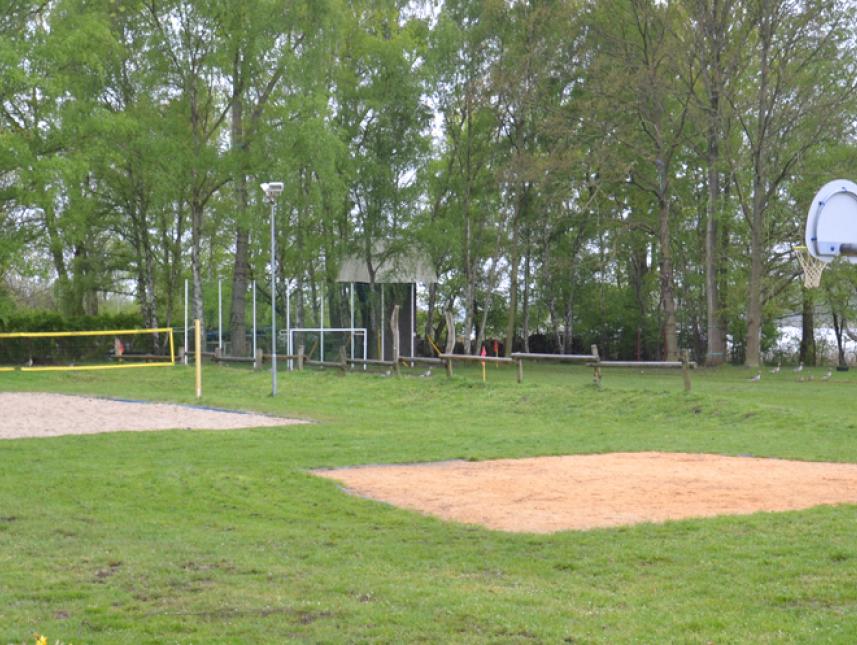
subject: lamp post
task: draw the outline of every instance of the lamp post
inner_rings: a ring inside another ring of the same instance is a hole
[[[277,340],[276,319],[276,276],[277,272],[276,255],[276,231],[275,224],[276,202],[278,196],[282,193],[284,186],[282,182],[269,182],[259,185],[265,194],[266,201],[271,204],[271,296],[272,318],[272,344],[271,348],[272,360],[272,396],[277,395],[277,355],[276,344]]]

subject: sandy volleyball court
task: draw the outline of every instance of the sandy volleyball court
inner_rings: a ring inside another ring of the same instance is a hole
[[[697,454],[642,452],[498,460],[479,462],[445,462],[428,464],[379,466],[315,471],[319,475],[339,481],[349,492],[448,520],[516,532],[549,533],[564,530],[580,530],[686,518],[804,509],[823,504],[857,503],[857,465]]]
[[[48,437],[73,434],[92,434],[117,431],[140,431],[174,429],[233,429],[298,424],[306,421],[245,413],[214,410],[179,405],[124,401],[78,396],[41,393],[0,393],[0,439],[11,439],[27,437]]]

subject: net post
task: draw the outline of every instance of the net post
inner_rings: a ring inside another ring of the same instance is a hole
[[[175,366],[175,354],[174,337],[174,333],[173,328],[169,328],[168,334],[169,334],[170,359],[171,364]]]

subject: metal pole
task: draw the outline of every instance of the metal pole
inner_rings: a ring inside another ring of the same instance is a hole
[[[188,354],[189,350],[188,339],[189,312],[188,305],[188,295],[189,291],[188,280],[185,278],[184,285],[184,355],[183,360],[185,365],[188,365]]]
[[[320,294],[321,298],[320,309],[321,314],[320,319],[320,360],[324,363],[324,319],[325,315],[324,306],[324,282],[323,279],[320,288]]]
[[[411,354],[410,352],[411,357],[415,356],[415,347],[416,325],[415,315],[416,313],[416,296],[415,287],[416,283],[412,283],[411,286]],[[412,360],[409,367],[413,368],[415,366]]]
[[[272,396],[277,395],[277,353],[276,343],[277,339],[276,332],[276,293],[275,289],[276,279],[275,232],[275,219],[276,201],[272,199],[271,212],[271,280],[272,334],[271,348],[272,366],[271,370],[272,382]]]
[[[351,329],[350,336],[350,343],[351,359],[354,360],[354,301],[354,282],[350,282],[350,325]]]
[[[386,318],[384,302],[384,288],[383,284],[380,285],[381,297],[381,314],[380,318],[381,334],[381,354],[380,359],[385,361],[385,338]]]
[[[363,357],[364,361],[368,358],[367,354],[368,342],[367,333],[364,328],[363,335]],[[366,371],[367,369],[367,363],[365,362],[363,364],[363,370]]]
[[[256,299],[256,282],[254,279],[252,282],[252,299],[253,333],[253,356],[255,361],[257,354],[257,322]]]
[[[222,285],[222,279],[218,279],[218,349],[222,352]]]
[[[291,326],[290,323],[290,279],[286,283],[286,319],[287,339],[287,350],[289,355],[292,356]],[[291,372],[293,364],[293,359],[289,358],[287,362],[288,368]]]
[[[200,399],[202,395],[202,373],[201,369],[202,365],[201,348],[201,325],[199,319],[195,319],[194,324],[195,350],[195,394],[197,399]]]

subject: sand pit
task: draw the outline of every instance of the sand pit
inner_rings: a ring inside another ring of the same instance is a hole
[[[39,393],[0,393],[0,439],[11,439],[27,437],[49,437],[73,434],[93,434],[118,431],[143,431],[173,429],[206,429],[213,430],[276,426],[306,423],[302,420],[279,418],[255,414],[214,410],[178,405],[123,401],[79,396]]]
[[[447,462],[413,465],[377,466],[315,471],[319,475],[340,481],[349,492],[441,518],[505,531],[537,533],[587,529],[689,518],[804,509],[823,504],[857,503],[857,465],[697,454],[643,452],[566,456],[473,462]]]

